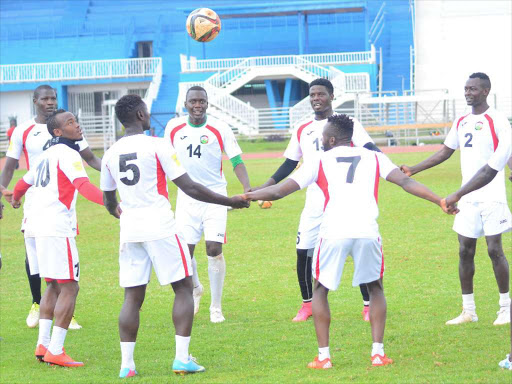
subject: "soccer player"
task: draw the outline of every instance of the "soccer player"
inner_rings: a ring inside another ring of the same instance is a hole
[[[249,200],[277,200],[316,182],[324,198],[324,212],[319,233],[319,239],[314,250],[313,265],[315,284],[312,302],[313,316],[320,354],[307,367],[317,369],[332,368],[329,349],[330,310],[327,297],[330,290],[337,290],[346,258],[350,254],[354,260],[354,270],[353,285],[366,284],[370,295],[370,319],[373,343],[371,355],[372,366],[386,365],[394,362],[384,354],[383,338],[386,318],[386,302],[383,290],[383,282],[384,264],[381,239],[377,223],[378,211],[378,196],[379,176],[402,187],[407,192],[441,206],[441,199],[426,187],[403,174],[384,154],[359,147],[351,147],[354,121],[346,115],[331,115],[323,128],[322,141],[324,152],[313,161],[305,162],[301,168],[283,183],[245,194]],[[454,212],[453,207],[444,211]]]
[[[75,205],[78,192],[89,200],[102,205],[101,191],[90,183],[79,153],[80,147],[77,143],[83,139],[81,128],[72,113],[59,109],[47,117],[48,132],[54,137],[49,147],[39,158],[37,163],[16,184],[12,198],[12,205],[16,208],[20,206],[20,200],[27,190],[32,190],[32,198],[38,203],[33,205],[25,223],[25,236],[33,241],[36,260],[30,259],[30,270],[45,278],[47,286],[40,304],[39,335],[35,352],[36,358],[49,364],[70,367],[84,366],[83,362],[77,362],[65,353],[63,347],[68,327],[72,318],[79,289],[78,283],[80,275],[79,258],[75,240],[77,229]],[[51,330],[53,317],[55,322]]]
[[[193,180],[221,194],[226,195],[226,182],[222,167],[222,155],[224,151],[232,164],[235,173],[245,192],[251,188],[246,168],[240,156],[242,152],[230,127],[226,124],[206,114],[208,103],[207,93],[203,87],[194,86],[187,91],[185,105],[189,115],[170,120],[166,127],[164,136],[177,153],[178,158],[187,172]],[[188,245],[192,259],[194,287],[194,313],[198,312],[203,289],[197,271],[197,262],[193,250],[204,232],[211,293],[210,320],[215,323],[224,321],[221,304],[226,268],[222,245],[226,243],[227,207],[196,201],[179,189],[176,204],[176,221]]]
[[[119,217],[121,226],[119,259],[120,267],[120,285],[125,288],[125,298],[119,319],[122,360],[120,378],[135,376],[136,372],[133,356],[139,324],[139,311],[143,302],[152,266],[161,285],[171,284],[176,295],[172,315],[176,333],[176,357],[173,364],[173,372],[182,374],[205,371],[204,367],[198,365],[188,352],[194,313],[192,274],[190,254],[183,238],[177,229],[169,201],[166,178],[170,179],[185,193],[198,200],[236,208],[248,207],[248,203],[240,196],[231,198],[215,193],[191,179],[180,164],[175,152],[164,139],[144,135],[143,131],[150,130],[150,116],[143,100],[138,95],[125,95],[115,105],[116,116],[125,127],[126,134],[107,151],[103,158],[101,177],[101,188],[104,192],[105,206],[112,215]],[[116,195],[118,189],[122,201],[119,209]]]
[[[286,159],[276,172],[260,187],[252,189],[255,190],[276,184],[291,174],[298,164],[299,160],[303,158],[304,163],[311,161],[314,162],[322,152],[322,131],[328,117],[333,115],[332,103],[334,90],[332,83],[328,79],[319,78],[309,83],[309,93],[311,105],[315,115],[313,119],[299,126],[293,133],[287,148],[283,155]],[[324,197],[317,185],[313,184],[307,190],[305,205],[301,215],[296,242],[297,254],[297,276],[303,302],[297,314],[293,319],[294,322],[306,321],[312,314],[311,302],[313,292],[311,268],[313,249],[317,241],[319,228],[322,220]],[[367,148],[374,151],[380,151],[375,145],[360,123],[356,119],[352,118],[354,122],[354,133],[352,139],[352,145]],[[363,309],[362,313],[364,321],[369,321],[369,295],[365,285],[361,285],[360,289],[363,297]]]
[[[34,90],[33,101],[37,116],[17,126],[13,133],[6,156],[6,162],[0,178],[0,184],[8,187],[21,155],[23,153],[29,170],[36,163],[43,152],[48,149],[52,138],[47,128],[47,117],[54,112],[57,107],[57,93],[50,85],[41,85]],[[34,238],[24,236],[26,253],[25,265],[32,296],[32,305],[26,321],[28,327],[33,328],[38,325],[39,317],[39,306],[41,298],[41,280],[39,275],[30,271],[30,262],[36,259]],[[85,139],[78,141],[81,157],[92,167],[99,171],[101,167],[101,160],[95,156],[89,147]],[[24,216],[21,228],[23,233],[26,220],[30,217],[32,209],[38,202],[32,198],[32,190],[28,190],[25,199],[24,208]],[[82,327],[73,319],[69,329],[79,329]]]
[[[485,235],[489,256],[492,263],[499,291],[499,309],[494,325],[510,324],[509,266],[503,251],[502,234],[511,230],[511,215],[507,203],[504,176],[504,168],[511,155],[511,127],[506,116],[488,105],[486,100],[491,88],[490,78],[485,73],[472,73],[465,85],[466,103],[472,107],[472,113],[456,119],[440,150],[429,158],[412,167],[402,165],[401,170],[410,176],[437,165],[448,159],[456,149],[460,148],[463,194],[459,193],[461,200],[459,205],[460,213],[455,217],[453,229],[458,235],[459,245],[459,275],[462,293],[463,310],[459,316],[446,322],[447,326],[478,321],[473,291],[473,278],[475,271],[474,259],[477,239]],[[473,188],[473,178],[488,183]]]

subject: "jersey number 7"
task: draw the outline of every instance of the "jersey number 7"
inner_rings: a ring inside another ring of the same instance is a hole
[[[349,163],[351,164],[348,170],[347,175],[346,182],[348,183],[352,183],[354,179],[355,169],[356,171],[357,166],[361,159],[361,156],[354,156],[352,157],[337,157],[336,159],[339,164],[341,162],[345,163]]]

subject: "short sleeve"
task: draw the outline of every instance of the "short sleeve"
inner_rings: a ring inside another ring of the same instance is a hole
[[[511,155],[512,151],[511,145],[512,137],[512,132],[510,124],[508,120],[505,116],[500,116],[499,121],[497,118],[497,124],[495,124],[495,128],[498,141],[498,145],[495,151],[488,161],[488,165],[493,169],[499,171],[504,169]]]
[[[115,180],[110,170],[109,165],[110,160],[111,156],[111,152],[107,151],[104,156],[101,164],[100,185],[100,189],[103,191],[112,191],[117,189],[117,185]]]
[[[79,141],[76,142],[76,144],[78,144],[80,152],[88,148],[90,146],[84,136],[83,139]]]
[[[79,153],[64,146],[62,147],[68,149],[62,152],[59,157],[59,167],[63,173],[64,173],[71,183],[76,179],[85,177],[88,178],[88,176],[85,170]]]
[[[231,159],[236,156],[241,155],[242,151],[238,144],[233,132],[229,126],[226,126],[224,133],[224,150],[229,159]]]
[[[283,156],[287,158],[295,161],[299,161],[302,157],[303,156],[298,137],[298,135],[300,127],[299,128],[294,130],[291,137],[287,147],[283,155]]]
[[[319,157],[312,161],[304,162],[300,168],[293,174],[289,178],[297,182],[301,189],[305,188],[311,184],[317,181],[318,177],[320,163],[320,159]]]
[[[357,119],[353,118],[350,119],[354,122],[353,128],[352,143],[357,147],[362,147],[366,144],[369,143],[373,143],[373,141],[362,125]]]
[[[23,134],[24,130],[17,128],[19,129],[15,129],[11,137],[11,138],[6,155],[6,156],[14,159],[19,160],[20,157],[23,149]]]
[[[457,121],[454,121],[450,130],[444,142],[444,146],[445,145],[449,148],[455,150],[460,147],[459,146],[459,142],[457,132]]]
[[[379,164],[379,169],[380,177],[386,179],[389,174],[394,170],[399,168],[386,156],[386,155],[380,152],[373,152],[373,153],[376,157]]]
[[[161,139],[157,139],[159,140],[157,147],[157,155],[161,165],[168,179],[173,180],[181,176],[186,173],[185,169],[182,166],[173,147],[169,146],[167,142]]]

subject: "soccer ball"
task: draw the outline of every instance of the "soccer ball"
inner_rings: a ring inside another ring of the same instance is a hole
[[[258,205],[263,209],[268,209],[272,207],[272,202],[270,201],[258,200]]]
[[[206,8],[198,8],[190,13],[186,22],[186,28],[189,35],[195,40],[201,42],[209,42],[216,38],[221,29],[221,22],[219,17],[213,10]]]

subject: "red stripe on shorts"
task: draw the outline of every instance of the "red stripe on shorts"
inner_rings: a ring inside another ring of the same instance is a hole
[[[189,276],[187,264],[183,249],[181,244],[177,235],[175,234],[176,239],[178,244],[182,260],[183,265],[185,270],[185,277],[187,277]]]
[[[323,239],[320,239],[320,242],[318,248],[317,256],[317,260],[315,268],[315,274],[316,276],[315,278],[318,282],[319,278],[320,271],[319,264],[319,258],[321,246]]]
[[[68,263],[69,271],[69,279],[74,279],[73,266],[72,254],[70,246],[69,240],[70,239],[66,238],[67,248]]]
[[[384,273],[384,259],[383,250],[382,243],[380,248],[381,252],[381,265],[380,278],[382,278]],[[380,239],[379,237],[379,241],[380,243]]]

